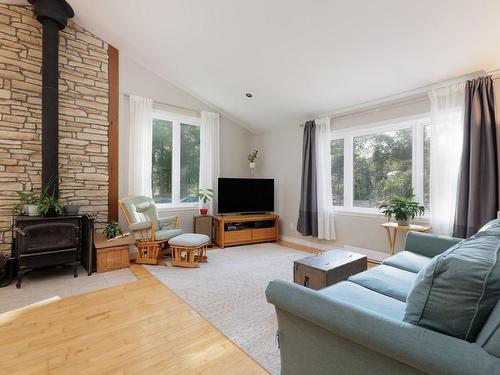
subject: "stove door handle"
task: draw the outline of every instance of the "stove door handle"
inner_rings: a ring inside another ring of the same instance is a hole
[[[26,236],[26,233],[19,228],[17,226],[14,230],[18,233],[22,235],[22,236]]]

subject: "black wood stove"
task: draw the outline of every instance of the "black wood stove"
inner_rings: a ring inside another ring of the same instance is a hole
[[[93,270],[94,265],[92,254],[93,230],[93,220],[85,215],[71,216],[35,217],[19,216],[14,219],[13,230],[12,255],[17,264],[17,287],[20,288],[23,277],[25,273],[35,268],[67,264],[73,267],[74,278],[78,276],[78,264],[82,263],[90,274]]]

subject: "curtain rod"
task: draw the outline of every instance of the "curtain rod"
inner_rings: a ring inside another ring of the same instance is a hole
[[[427,92],[420,92],[422,93],[412,96],[413,97],[402,98],[399,100],[389,101],[385,103],[381,103],[378,105],[369,105],[364,109],[348,111],[337,115],[325,116],[319,116],[322,117],[330,117],[331,120],[336,120],[340,119],[353,117],[373,112],[377,112],[383,109],[401,106],[405,104],[416,103],[423,100],[427,97]],[[488,72],[483,75],[491,75],[493,81],[500,80],[500,69]],[[306,125],[302,122],[298,127],[303,127]]]
[[[197,115],[199,117],[201,116],[201,112],[202,111],[189,108],[171,104],[157,101],[155,100],[152,101],[156,104],[157,104],[173,108],[173,109],[178,110],[189,112],[190,112]],[[128,93],[124,93],[125,98],[126,97],[130,97],[132,95]],[[219,113],[219,118],[223,117],[220,114]]]
[[[354,117],[374,112],[377,112],[383,109],[389,109],[407,104],[416,103],[424,101],[427,95],[422,94],[420,95],[411,97],[406,100],[398,100],[385,103],[386,104],[368,106],[364,109],[350,111],[336,115],[326,116],[321,117],[330,117],[331,120],[336,120]],[[298,126],[303,127],[306,125],[303,123]]]

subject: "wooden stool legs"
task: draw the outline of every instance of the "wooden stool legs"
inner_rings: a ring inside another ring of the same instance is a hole
[[[203,263],[207,263],[208,259],[206,255],[207,244],[197,247],[179,247],[171,246],[172,254],[172,266],[191,268],[199,268],[198,262]]]
[[[195,261],[202,263],[206,263],[208,262],[208,258],[206,254],[207,249],[207,245],[203,245],[197,249],[197,253],[195,256]]]

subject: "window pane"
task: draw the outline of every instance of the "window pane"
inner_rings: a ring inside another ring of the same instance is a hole
[[[182,203],[190,203],[198,202],[197,192],[198,194],[200,153],[200,127],[181,123],[180,129],[181,145],[181,154],[180,161],[181,165],[180,176],[180,198]]]
[[[152,185],[153,199],[158,203],[172,203],[172,122],[158,119],[153,119],[153,136],[152,159]]]
[[[424,127],[424,155],[423,153],[424,160],[423,165],[424,163],[423,179],[424,177],[424,206],[426,210],[430,210],[430,139],[431,135],[430,132],[431,130],[429,125],[424,126]]]
[[[344,139],[338,139],[331,142],[331,178],[332,190],[333,206],[344,206]]]
[[[402,195],[412,187],[412,132],[410,128],[401,130],[369,135],[353,137],[354,188],[354,206],[377,208],[393,195]]]

